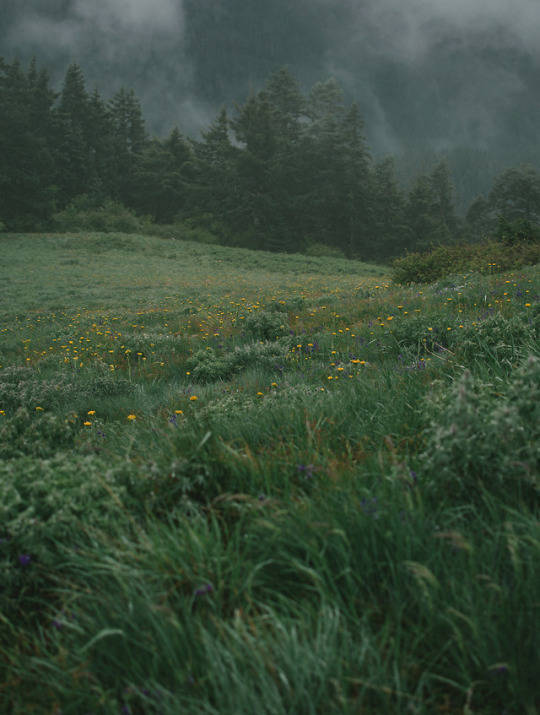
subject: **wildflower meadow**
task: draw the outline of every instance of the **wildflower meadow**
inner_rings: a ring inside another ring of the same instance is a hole
[[[0,235],[0,713],[261,715],[402,714],[533,715],[538,712],[540,553],[538,483],[540,447],[539,273],[536,265],[504,271],[488,260],[484,271],[454,273],[427,284],[395,285],[387,268],[343,259],[274,254],[132,234]]]

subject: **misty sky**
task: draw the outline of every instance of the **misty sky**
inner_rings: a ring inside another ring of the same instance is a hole
[[[221,105],[243,100],[251,87],[257,89],[268,72],[285,63],[305,86],[334,74],[346,89],[348,98],[357,100],[366,121],[367,134],[376,151],[399,151],[420,140],[437,150],[465,143],[483,148],[500,147],[540,157],[536,136],[540,113],[540,0],[287,0],[117,0],[0,0],[0,54],[10,60],[17,55],[25,59],[35,53],[40,64],[48,66],[55,81],[60,81],[70,60],[80,62],[91,87],[93,83],[107,96],[123,85],[135,88],[154,132],[165,133],[175,124],[194,136],[211,120]]]

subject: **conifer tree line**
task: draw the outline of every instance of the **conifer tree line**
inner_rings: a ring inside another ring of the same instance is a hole
[[[230,117],[224,108],[197,141],[186,137],[176,127],[167,138],[152,138],[148,134],[139,100],[132,90],[121,89],[107,102],[96,89],[88,91],[82,69],[75,63],[68,68],[60,93],[52,90],[47,72],[33,60],[27,68],[0,58],[0,219],[8,230],[41,230],[54,227],[54,216],[77,201],[96,206],[112,201],[159,225],[183,221],[209,228],[226,244],[278,251],[301,251],[310,246],[325,246],[347,256],[382,261],[405,252],[465,238],[475,239],[501,228],[501,221],[520,221],[531,227],[540,223],[540,175],[531,167],[510,168],[498,177],[489,196],[476,198],[464,219],[456,214],[453,181],[445,160],[405,190],[398,182],[392,157],[374,161],[368,148],[358,105],[346,103],[340,84],[333,79],[317,83],[306,95],[286,68],[272,73],[261,91],[253,92],[242,105],[236,105]]]

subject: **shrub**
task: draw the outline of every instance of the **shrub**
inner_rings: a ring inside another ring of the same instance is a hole
[[[303,253],[308,256],[317,257],[346,258],[345,253],[338,247],[334,247],[318,242],[308,244]]]
[[[143,232],[147,235],[155,236],[168,239],[190,241],[196,242],[201,244],[210,245],[220,244],[222,242],[220,237],[205,227],[196,225],[189,221],[179,221],[172,224],[155,224],[151,222],[146,222],[143,227]]]
[[[255,343],[250,343],[243,346],[237,346],[233,352],[228,356],[236,372],[255,366],[271,369],[279,369],[279,364],[288,359],[291,341],[286,338],[282,338],[275,341],[267,341]]]
[[[426,315],[411,315],[399,322],[393,324],[391,333],[401,349],[432,350],[440,346],[444,347],[448,346],[451,331],[446,330],[449,327],[448,320],[444,320],[443,316],[437,314],[432,316]]]
[[[198,351],[192,356],[188,362],[188,366],[192,377],[195,381],[205,383],[225,379],[232,375],[233,371],[231,363],[223,356],[218,356],[214,349],[203,349]]]
[[[22,456],[32,456],[42,458],[51,457],[59,451],[72,449],[78,428],[74,417],[65,419],[55,414],[44,412],[31,412],[24,408],[20,408],[11,416],[2,416],[0,423],[0,459],[10,459]]]
[[[55,229],[62,232],[78,232],[89,231],[104,232],[141,233],[143,229],[143,221],[136,216],[133,212],[118,202],[107,200],[101,204],[97,204],[87,196],[76,197],[63,211],[53,215],[53,224]]]
[[[218,355],[214,349],[198,350],[187,363],[194,380],[201,382],[210,382],[227,379],[244,370],[255,366],[272,369],[278,369],[278,365],[287,359],[289,352],[289,346],[287,338],[275,341],[267,341],[260,343],[251,343],[241,346],[237,346],[233,351],[223,355]]]
[[[111,470],[105,462],[94,456],[83,457],[71,454],[58,454],[50,459],[37,459],[33,457],[24,457],[0,463],[0,578],[2,585],[0,592],[0,612],[13,600],[17,599],[19,608],[23,593],[39,581],[52,575],[59,558],[60,547],[80,543],[81,534],[88,529],[112,530],[122,519],[122,503],[126,496],[125,489],[115,482],[115,478],[132,469],[129,463],[121,463]]]
[[[287,322],[281,314],[265,310],[258,310],[248,315],[244,322],[244,329],[247,334],[255,338],[266,340],[271,340],[283,335],[287,332],[288,328]]]
[[[536,330],[534,325],[526,321],[524,317],[517,315],[507,319],[502,314],[495,314],[474,325],[468,323],[458,332],[453,332],[448,336],[450,345],[460,358],[468,360],[475,358],[485,359],[488,355],[499,361],[512,361],[519,357],[523,357],[523,351],[529,352],[534,346],[536,342]]]
[[[392,267],[392,278],[397,284],[420,283],[430,283],[449,275],[466,272],[494,273],[537,263],[540,259],[540,243],[528,242],[522,242],[511,246],[501,242],[491,241],[486,243],[474,244],[465,244],[449,246],[441,246],[424,253],[411,253],[394,261]]]
[[[498,216],[498,223],[496,235],[497,239],[507,246],[512,246],[522,243],[529,243],[540,242],[540,226],[532,223],[529,220],[522,218],[512,221],[507,220],[504,216]]]
[[[15,366],[4,368],[0,374],[0,403],[4,409],[14,410],[20,407],[26,407],[32,411],[36,406],[50,407],[72,402],[76,400],[91,399],[101,396],[110,396],[128,394],[134,391],[134,385],[126,379],[113,376],[108,372],[101,375],[92,375],[88,380],[72,372],[59,372],[45,380],[36,369]]]
[[[507,384],[495,389],[466,371],[448,392],[437,395],[432,401],[430,408],[434,418],[426,434],[426,446],[420,457],[420,463],[429,486],[438,494],[442,492],[448,497],[472,501],[484,490],[502,490],[504,500],[522,496],[534,500],[538,495],[537,476],[540,472],[540,359],[531,355],[523,364],[513,372]]]

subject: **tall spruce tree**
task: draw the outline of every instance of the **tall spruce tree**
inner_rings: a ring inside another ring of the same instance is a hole
[[[193,184],[193,193],[194,205],[199,217],[205,217],[205,221],[211,220],[229,228],[234,231],[237,227],[238,213],[238,207],[242,205],[237,168],[237,161],[240,150],[232,145],[229,134],[229,121],[226,109],[222,108],[217,116],[208,129],[202,132],[202,141],[195,144],[194,148],[196,157],[196,177]]]
[[[441,238],[446,241],[457,236],[459,224],[455,208],[455,189],[452,180],[448,164],[446,160],[442,160],[435,167],[430,174],[429,179],[434,198],[433,213],[437,216],[442,234]]]
[[[46,224],[54,209],[56,192],[55,181],[54,125],[51,110],[56,97],[50,88],[47,73],[43,71],[38,72],[36,62],[32,61],[26,74],[18,61],[9,64],[0,57],[0,218],[11,229],[26,229]]]
[[[130,195],[132,187],[132,178],[138,161],[149,140],[146,130],[140,103],[133,90],[128,90],[121,88],[110,101],[108,106],[112,124],[113,146],[115,169],[115,197],[128,204],[130,203]]]
[[[176,127],[165,141],[154,140],[147,144],[135,163],[130,188],[129,205],[140,213],[149,215],[156,221],[162,223],[170,222],[185,209],[189,209],[190,194],[194,171],[194,152]]]
[[[75,63],[70,65],[66,73],[57,110],[58,128],[57,145],[58,149],[57,172],[57,182],[60,189],[61,203],[68,203],[73,197],[88,193],[91,187],[92,169],[89,137],[91,129],[90,116],[90,99],[86,89],[84,76],[80,67]]]
[[[370,243],[369,257],[379,260],[383,260],[400,255],[406,247],[407,239],[407,232],[405,224],[405,198],[396,178],[394,158],[387,157],[375,165],[371,178],[371,188],[370,192],[372,212],[372,239]]]

